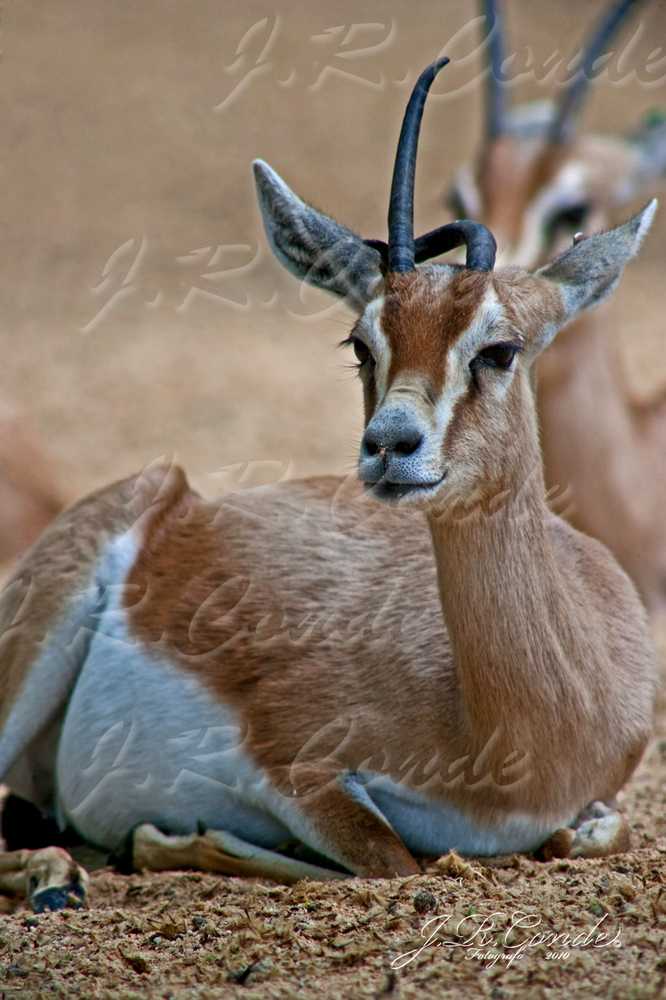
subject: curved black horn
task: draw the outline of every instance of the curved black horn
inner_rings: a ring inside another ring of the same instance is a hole
[[[552,124],[549,139],[552,144],[565,144],[571,139],[583,100],[591,79],[595,61],[603,54],[604,49],[614,35],[622,26],[628,16],[643,0],[619,0],[605,15],[585,47],[582,64],[565,91]]]
[[[504,56],[500,16],[498,6],[495,0],[483,0],[481,7],[486,19],[486,25],[489,61],[486,77],[486,132],[488,140],[492,140],[498,137],[505,131],[506,123],[506,105],[503,73],[502,68]]]
[[[420,263],[463,244],[467,245],[466,268],[470,270],[492,271],[495,263],[497,245],[493,234],[482,224],[469,220],[459,220],[453,223],[440,227],[418,238],[415,242],[415,261]]]
[[[388,217],[389,247],[389,270],[396,273],[408,272],[415,269],[413,222],[414,178],[418,138],[425,100],[433,81],[439,70],[450,61],[445,57],[434,61],[419,77],[406,108],[397,149],[392,183]]]
[[[462,245],[467,245],[466,268],[471,270],[490,271],[494,268],[496,253],[496,242],[492,233],[482,224],[469,220],[459,220],[454,223],[448,224],[417,238],[414,242],[414,253],[415,263],[423,262]],[[387,269],[389,261],[389,246],[383,241],[366,238],[363,242],[377,251],[381,256]]]

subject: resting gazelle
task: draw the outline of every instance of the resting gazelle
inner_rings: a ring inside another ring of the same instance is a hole
[[[530,366],[563,324],[610,293],[649,225],[655,203],[625,225],[577,244],[539,272],[494,269],[495,239],[481,224],[462,221],[413,240],[414,167],[423,104],[442,59],[423,72],[409,101],[398,148],[390,202],[388,246],[360,237],[301,202],[265,163],[254,164],[260,204],[271,248],[294,275],[345,298],[359,313],[348,342],[358,358],[366,421],[358,469],[367,502],[349,496],[341,479],[324,477],[257,489],[212,502],[192,492],[179,468],[153,468],[91,496],[63,512],[19,569],[2,597],[2,722],[0,773],[16,791],[48,808],[98,846],[114,849],[131,835],[134,864],[156,868],[186,866],[283,878],[342,876],[271,852],[291,836],[348,872],[367,877],[405,876],[420,871],[412,853],[460,852],[481,855],[534,849],[553,836],[560,853],[595,855],[627,849],[627,826],[607,805],[635,768],[650,733],[657,666],[643,608],[630,581],[604,547],[550,514],[545,503]],[[9,885],[27,876],[34,907],[58,906],[83,894],[85,876],[56,851],[53,869],[35,876],[45,852],[4,855]],[[464,241],[466,266],[424,263]]]

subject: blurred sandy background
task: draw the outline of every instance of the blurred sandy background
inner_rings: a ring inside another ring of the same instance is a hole
[[[300,195],[366,236],[383,238],[394,149],[408,93],[421,69],[441,52],[455,59],[436,84],[425,113],[417,180],[417,230],[424,231],[447,220],[441,197],[456,166],[477,151],[482,125],[476,4],[465,0],[366,0],[300,3],[225,0],[3,0],[1,7],[2,162],[0,207],[1,339],[0,399],[25,409],[48,445],[58,475],[71,499],[164,455],[177,457],[200,489],[215,494],[235,484],[353,468],[360,434],[360,395],[345,356],[334,347],[347,334],[348,316],[328,297],[310,290],[305,296],[268,253],[255,201],[250,163],[263,156]],[[615,313],[634,386],[647,393],[666,380],[666,201],[651,236],[615,296]],[[557,52],[567,57],[605,4],[595,0],[509,0],[509,50],[531,57],[543,82],[527,71],[511,91],[520,100],[550,96],[558,87],[542,65]],[[632,24],[644,28],[625,58],[624,82],[599,81],[586,108],[585,123],[601,131],[632,129],[649,108],[666,104],[665,82],[649,86],[626,67],[644,67],[657,46],[666,44],[666,2],[650,2]]]

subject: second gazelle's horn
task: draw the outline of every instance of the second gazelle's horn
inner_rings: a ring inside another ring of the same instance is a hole
[[[481,8],[486,20],[486,25],[489,61],[486,76],[486,134],[489,141],[496,139],[505,131],[506,123],[506,100],[502,67],[504,56],[500,14],[496,0],[483,0]]]
[[[619,0],[606,13],[586,45],[581,66],[566,89],[558,107],[551,129],[549,139],[552,144],[557,145],[566,144],[572,137],[578,116],[594,70],[594,64],[603,53],[604,49],[624,23],[629,15],[644,0]]]

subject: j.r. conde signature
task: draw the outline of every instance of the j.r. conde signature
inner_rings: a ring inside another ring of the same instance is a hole
[[[492,968],[498,962],[506,963],[507,967],[520,960],[530,949],[543,948],[546,960],[565,960],[573,949],[621,947],[620,929],[613,934],[611,929],[599,931],[606,918],[606,914],[590,929],[573,932],[548,929],[538,930],[542,921],[541,915],[514,910],[510,917],[500,911],[489,914],[474,914],[457,919],[452,915],[435,916],[427,920],[421,929],[422,945],[395,958],[391,964],[392,969],[401,969],[415,960],[427,949],[432,947],[463,948],[467,950],[466,959],[482,961]]]

